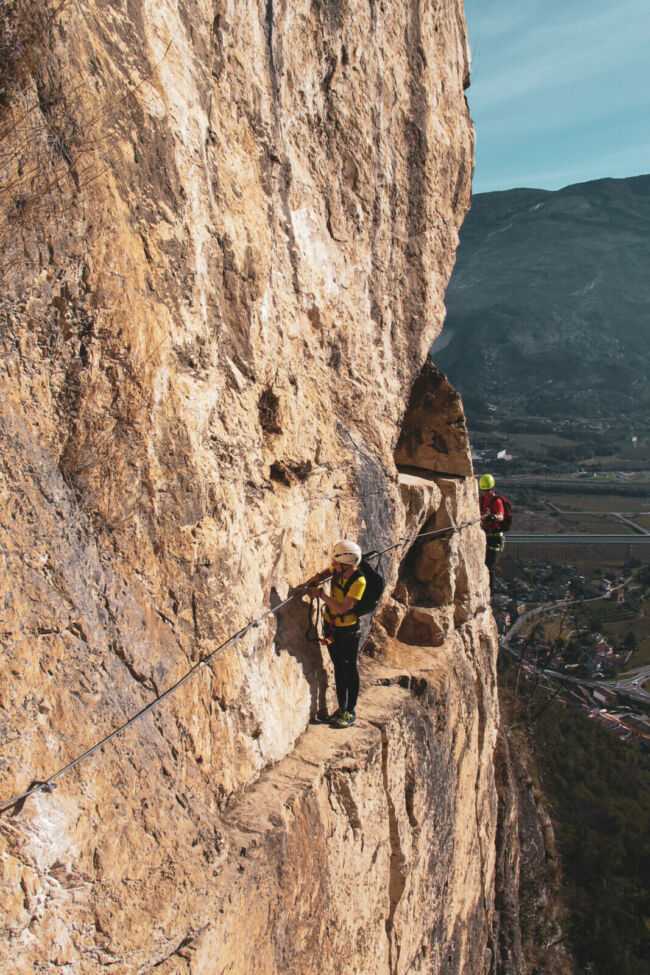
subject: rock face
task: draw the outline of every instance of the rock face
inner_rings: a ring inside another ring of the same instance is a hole
[[[507,728],[512,702],[506,699],[503,724],[500,728],[494,762],[498,801],[497,845],[495,871],[495,912],[493,935],[499,975],[575,975],[578,969],[567,943],[566,921],[561,892],[561,875],[553,828],[543,796],[531,777],[530,768],[535,769],[535,762],[525,732],[520,728],[515,733]]]
[[[414,465],[418,468],[440,474],[472,475],[472,464],[468,446],[467,427],[461,397],[428,357],[412,389],[408,408],[395,452],[395,462],[402,466]]]
[[[251,620],[265,618],[138,721],[58,779],[56,792],[39,791],[0,816],[3,971],[214,973],[340,973],[487,973],[491,967],[496,798],[492,763],[497,717],[494,665],[496,638],[487,598],[481,533],[473,522],[477,497],[454,396],[434,400],[436,434],[452,445],[458,465],[423,463],[412,436],[393,459],[400,432],[421,423],[410,392],[444,316],[443,297],[470,191],[472,134],[463,93],[470,70],[460,3],[299,2],[288,4],[181,0],[138,5],[117,1],[60,6],[49,29],[26,30],[0,112],[2,273],[1,528],[0,795],[3,803],[62,769],[175,684]],[[358,725],[341,734],[309,720],[334,703],[327,655],[305,639],[306,607],[297,599],[280,606],[291,587],[325,564],[333,541],[356,536],[364,549],[383,549],[388,588],[364,655]]]

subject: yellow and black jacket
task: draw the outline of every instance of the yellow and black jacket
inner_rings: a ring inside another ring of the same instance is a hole
[[[352,581],[347,581],[331,567],[333,573],[330,590],[332,599],[338,602],[342,602],[346,596],[350,596],[356,600],[360,600],[366,588],[366,578],[359,573],[356,578],[352,576]],[[323,615],[326,625],[336,628],[357,626],[359,622],[358,616],[352,611],[342,615],[334,614],[325,606],[323,610]]]

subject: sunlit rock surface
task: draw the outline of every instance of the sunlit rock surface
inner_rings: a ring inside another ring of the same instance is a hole
[[[40,792],[0,816],[3,972],[19,972],[301,973],[488,973],[494,951],[492,925],[496,810],[492,758],[496,735],[495,639],[478,526],[446,531],[477,518],[476,492],[455,397],[435,401],[436,430],[465,466],[425,463],[408,445],[393,459],[400,431],[421,423],[410,393],[444,317],[443,297],[470,191],[473,135],[463,95],[470,67],[459,3],[116,3],[66,5],[1,109],[2,375],[0,418],[1,797],[5,801],[67,765],[167,689],[244,625],[278,606],[293,586],[324,565],[336,537],[356,536],[365,550],[383,548],[387,590],[363,659],[358,724],[344,733],[309,720],[335,704],[328,656],[305,639],[307,607],[296,599],[262,622],[127,730],[57,780],[55,792]]]

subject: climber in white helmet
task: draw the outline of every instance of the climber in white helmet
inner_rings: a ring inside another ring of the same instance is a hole
[[[324,605],[324,641],[327,645],[334,669],[338,708],[330,719],[335,726],[344,728],[354,724],[356,717],[356,707],[359,691],[359,676],[357,662],[360,632],[359,619],[353,610],[366,589],[366,579],[358,568],[362,555],[360,547],[348,539],[343,539],[334,546],[331,565],[308,580],[311,586],[308,592],[311,597],[320,599]],[[331,576],[329,595],[320,587],[320,583]]]

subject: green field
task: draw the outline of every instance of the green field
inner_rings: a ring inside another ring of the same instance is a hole
[[[546,640],[552,642],[561,636],[568,636],[566,623],[560,616],[548,618],[544,617],[532,619],[523,625],[519,631],[519,635],[523,638],[529,637],[533,630]]]
[[[616,449],[610,453],[597,455],[584,462],[586,466],[594,466],[598,467],[611,465],[616,467],[618,460],[622,461],[621,469],[631,466],[642,468],[647,465],[649,447],[647,437],[636,448],[629,438],[617,440]]]
[[[585,489],[585,493],[575,494],[565,494],[561,492],[541,492],[546,502],[551,502],[560,508],[573,511],[614,512],[627,514],[632,513],[637,514],[644,513],[650,518],[650,502],[647,494],[640,494],[636,496],[617,494],[592,494]]]
[[[553,420],[548,417],[529,417],[501,410],[495,415],[486,414],[484,409],[477,413],[469,406],[470,398],[466,396],[466,412],[468,429],[473,447],[492,457],[490,464],[495,474],[507,475],[516,469],[517,473],[544,473],[551,475],[563,472],[574,473],[580,469],[598,475],[608,473],[615,479],[617,472],[646,471],[650,469],[650,437],[642,437],[636,447],[632,443],[628,424],[620,419],[594,423],[593,419],[574,417],[570,420]],[[513,461],[503,461],[496,458],[497,452],[505,448],[513,456]]]
[[[622,641],[630,631],[635,635],[637,641],[638,649],[627,665],[627,669],[632,669],[650,663],[650,597],[646,595],[640,602],[638,613],[633,615],[631,619],[623,621],[612,621],[605,624],[608,633],[618,642]]]
[[[576,513],[570,515],[556,514],[557,526],[554,530],[558,533],[592,534],[597,535],[607,534],[618,535],[636,534],[632,526],[610,514],[586,514]]]
[[[557,447],[575,446],[576,441],[553,434],[525,434],[527,433],[515,434],[511,433],[507,438],[507,444],[514,452],[518,449],[534,449],[540,447],[550,448]]]
[[[513,507],[513,533],[548,535],[578,534],[631,536],[640,535],[634,525],[650,530],[650,482],[641,478],[621,483],[613,478],[582,479],[576,478],[569,481],[566,477],[551,478],[542,475],[538,482],[524,478],[501,478],[496,486],[511,499]],[[615,556],[622,561],[626,556],[618,551]],[[639,553],[641,559],[646,560],[645,554]],[[627,521],[616,516],[620,513]]]
[[[543,511],[515,508],[517,500],[511,493],[510,497],[513,504],[513,531],[519,534],[566,534],[629,535],[639,534],[630,524],[605,511],[581,513],[576,510],[570,513],[559,513],[547,506]],[[638,523],[636,518],[626,516],[630,522]]]
[[[645,563],[650,562],[650,543],[639,543],[632,545],[624,542],[618,543],[586,544],[556,543],[516,543],[509,539],[506,543],[506,551],[516,558],[523,560],[543,561],[549,563],[558,563],[583,567],[581,570],[589,577],[602,574],[599,568],[622,566],[631,556]]]

